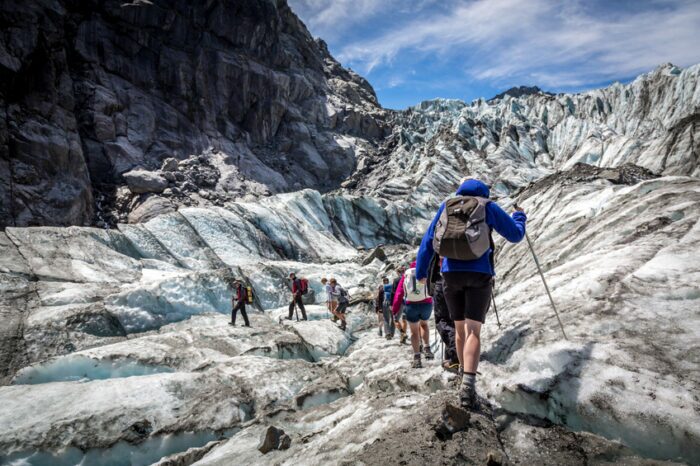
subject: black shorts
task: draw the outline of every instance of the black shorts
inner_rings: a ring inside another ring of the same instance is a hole
[[[488,274],[476,272],[444,272],[444,297],[452,320],[459,321],[467,319],[482,322],[483,324],[490,305],[492,285],[492,276]]]

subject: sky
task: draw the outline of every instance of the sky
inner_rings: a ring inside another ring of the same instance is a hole
[[[616,81],[626,82],[667,62],[684,67],[700,62],[700,0],[364,0],[287,0],[293,10],[305,23],[314,37],[320,37],[326,41],[332,54],[345,66],[351,68],[369,80],[385,108],[401,109],[435,97],[454,98],[470,101],[480,97],[489,98],[513,86],[534,85],[551,92],[575,92],[604,86]]]

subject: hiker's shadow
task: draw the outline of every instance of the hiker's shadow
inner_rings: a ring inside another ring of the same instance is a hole
[[[480,360],[487,361],[493,364],[502,364],[506,362],[512,354],[522,348],[525,343],[525,337],[531,333],[530,324],[529,320],[518,324],[514,327],[507,330],[493,343],[489,349],[481,354]]]

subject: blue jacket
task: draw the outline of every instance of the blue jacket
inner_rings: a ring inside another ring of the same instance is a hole
[[[522,240],[525,234],[526,216],[523,212],[515,212],[510,216],[494,202],[489,202],[486,207],[486,223],[510,242],[516,243]],[[422,240],[417,257],[416,276],[419,280],[427,277],[428,269],[434,252],[433,247],[433,242],[435,227],[446,205],[442,203]],[[460,272],[465,271],[478,272],[495,275],[489,259],[494,252],[490,249],[483,256],[475,260],[467,261],[445,258],[442,262],[441,272]],[[462,196],[475,196],[488,198],[490,194],[489,189],[484,183],[478,180],[471,179],[464,182],[458,189],[456,194]]]
[[[386,302],[389,302],[391,299],[392,288],[393,288],[391,283],[383,285],[384,295]]]

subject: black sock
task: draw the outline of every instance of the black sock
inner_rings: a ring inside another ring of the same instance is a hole
[[[474,389],[476,382],[476,373],[466,372],[464,372],[463,377],[463,383],[470,386]]]

